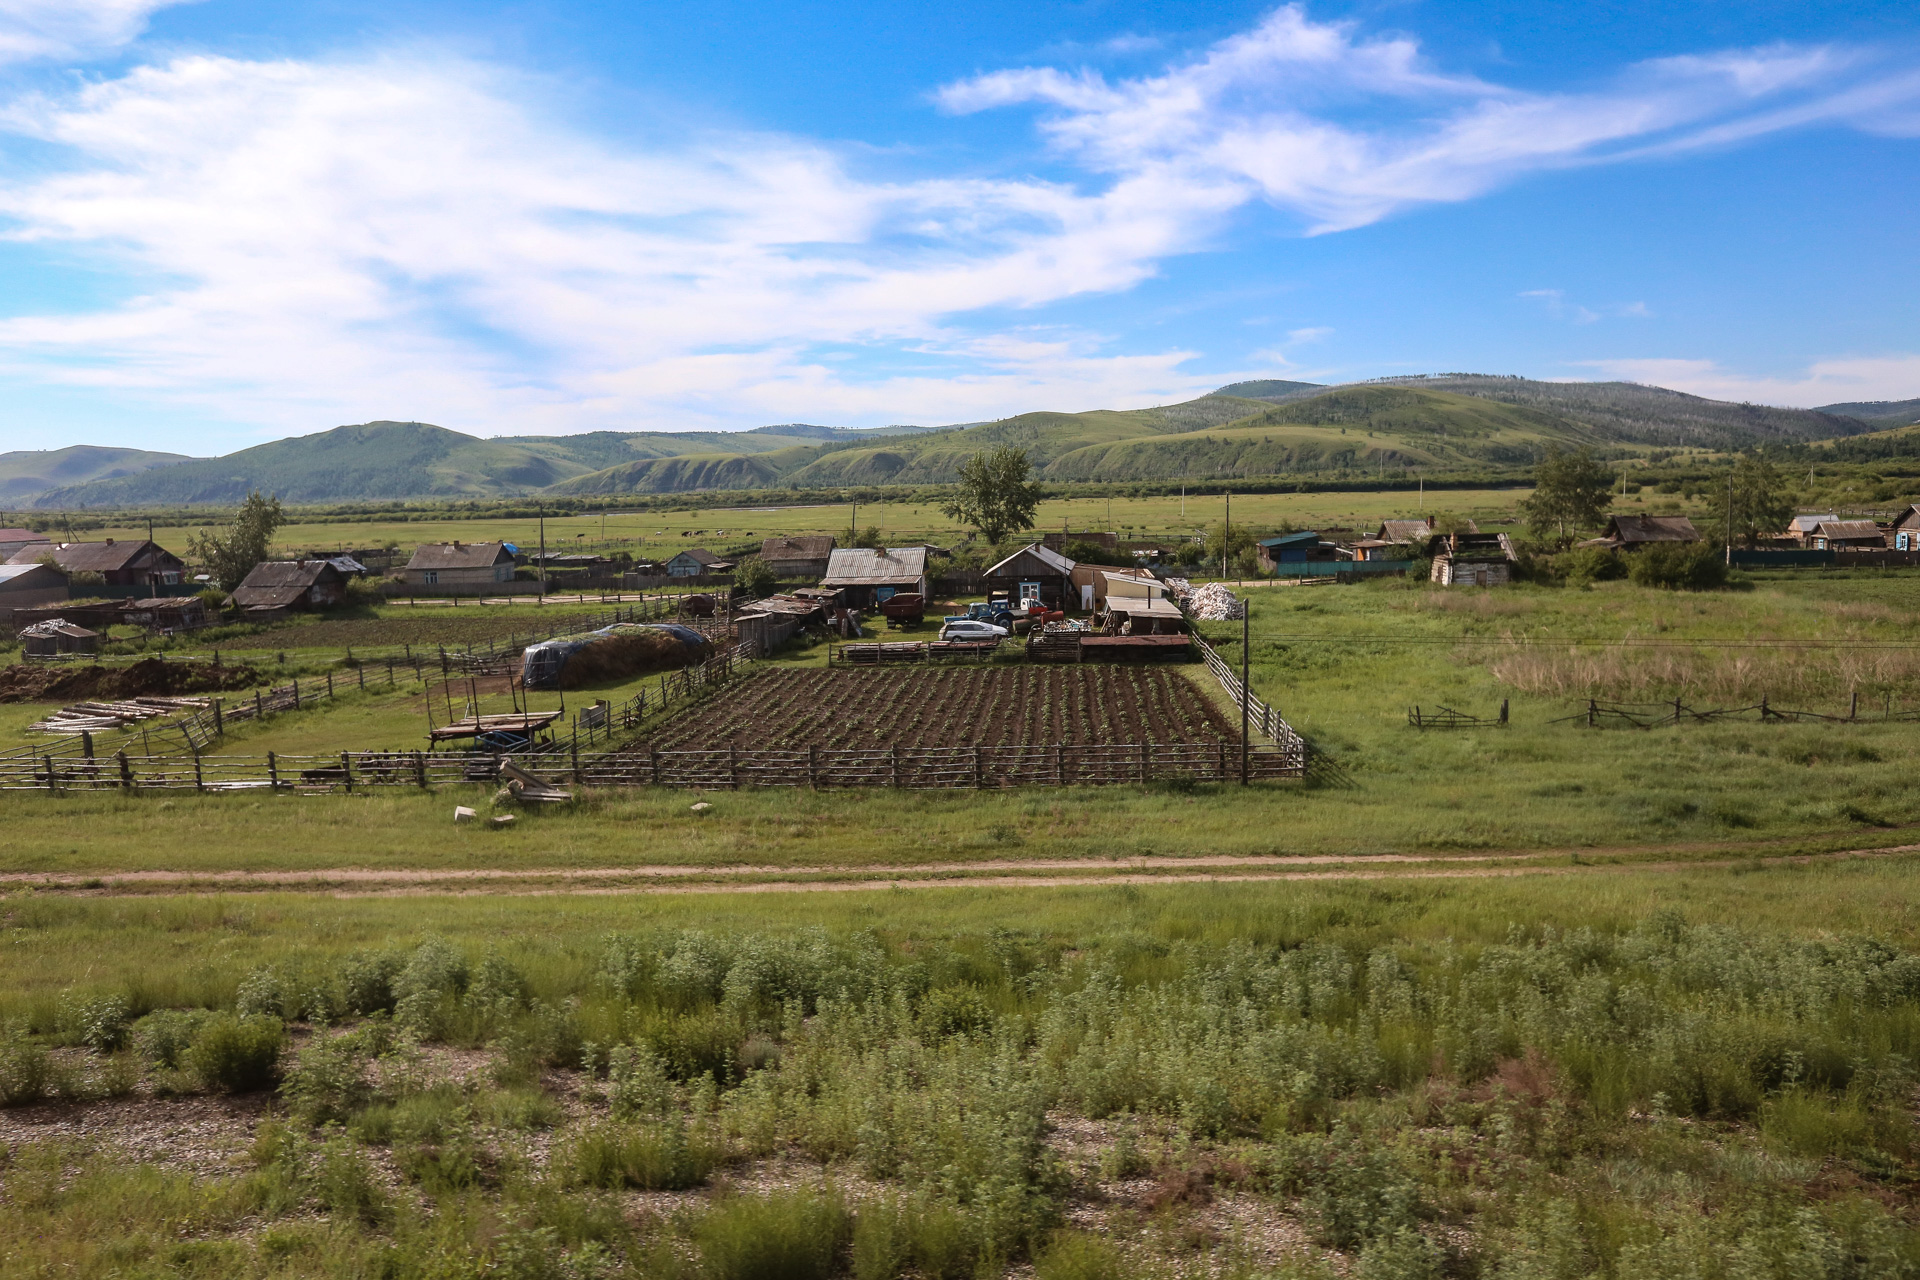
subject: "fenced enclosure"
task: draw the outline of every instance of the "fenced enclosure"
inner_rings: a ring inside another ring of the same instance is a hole
[[[1554,724],[1583,723],[1589,727],[1624,727],[1650,729],[1696,723],[1731,721],[1786,723],[1797,722],[1855,723],[1864,722],[1920,722],[1920,710],[1894,710],[1889,699],[1877,710],[1870,704],[1863,715],[1859,694],[1852,694],[1846,714],[1826,713],[1774,706],[1764,695],[1758,703],[1726,708],[1699,708],[1687,705],[1680,697],[1656,703],[1625,703],[1588,699],[1584,709],[1549,722]]]

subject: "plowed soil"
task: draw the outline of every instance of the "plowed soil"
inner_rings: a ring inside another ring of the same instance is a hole
[[[699,750],[732,746],[791,750],[878,747],[949,747],[1123,743],[1210,744],[1237,742],[1236,730],[1184,675],[1163,667],[1064,665],[867,671],[787,669],[757,674],[684,711],[632,749]]]
[[[156,657],[144,659],[124,668],[99,665],[61,666],[21,663],[0,669],[0,703],[29,702],[65,702],[190,694],[252,688],[268,682],[255,668],[243,665],[168,662]]]

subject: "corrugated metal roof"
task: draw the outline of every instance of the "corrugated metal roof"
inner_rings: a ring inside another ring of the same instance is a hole
[[[512,559],[512,554],[502,542],[477,542],[473,543],[451,543],[423,544],[417,547],[406,567],[410,570],[418,569],[427,570],[488,568],[506,559]]]
[[[1259,540],[1257,545],[1271,548],[1302,543],[1319,543],[1319,534],[1314,531],[1298,531],[1293,533],[1285,534]]]
[[[0,565],[0,584],[29,575],[47,567],[37,563],[25,563],[27,564]],[[55,568],[56,573],[62,572]]]
[[[1032,555],[1046,565],[1052,573],[1064,575],[1073,572],[1076,562],[1038,543],[1034,543],[1026,546],[984,571],[987,576],[999,575],[1003,568],[1024,555]]]
[[[1157,597],[1126,597],[1109,595],[1107,604],[1110,611],[1133,615],[1178,618],[1184,616],[1176,604],[1169,600]]]
[[[1884,534],[1877,524],[1870,520],[1831,520],[1821,522],[1814,530],[1815,536],[1844,540],[1861,540],[1883,538]]]
[[[917,583],[925,574],[927,547],[920,546],[894,549],[845,548],[832,550],[823,586],[899,585]]]
[[[71,638],[97,638],[98,633],[85,629],[60,618],[55,618],[31,624],[19,633],[22,638],[43,638],[57,636],[65,636]]]

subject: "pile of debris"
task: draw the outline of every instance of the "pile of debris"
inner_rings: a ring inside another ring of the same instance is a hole
[[[201,711],[212,707],[210,699],[186,697],[138,697],[127,700],[107,702],[87,701],[65,707],[28,727],[29,732],[56,734],[75,734],[116,730],[131,724],[169,716],[184,711]]]
[[[167,661],[151,656],[125,667],[90,665],[82,667],[54,667],[23,663],[0,669],[0,703],[36,701],[102,700],[107,701],[249,689],[267,682],[261,672],[245,665],[216,665],[199,662]]]
[[[1194,589],[1183,580],[1170,579],[1169,584],[1178,594],[1195,619],[1206,621],[1221,621],[1238,620],[1246,615],[1246,603],[1221,583],[1210,583]]]

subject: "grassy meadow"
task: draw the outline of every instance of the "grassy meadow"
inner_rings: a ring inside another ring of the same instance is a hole
[[[702,1280],[1035,1276],[1039,1280],[1198,1276],[1436,1280],[1441,1277],[1905,1277],[1920,1269],[1912,1067],[1920,1050],[1920,906],[1912,859],[1472,882],[935,890],[898,894],[640,898],[215,896],[85,899],[14,893],[0,904],[11,981],[0,996],[0,1276],[683,1277]]]

